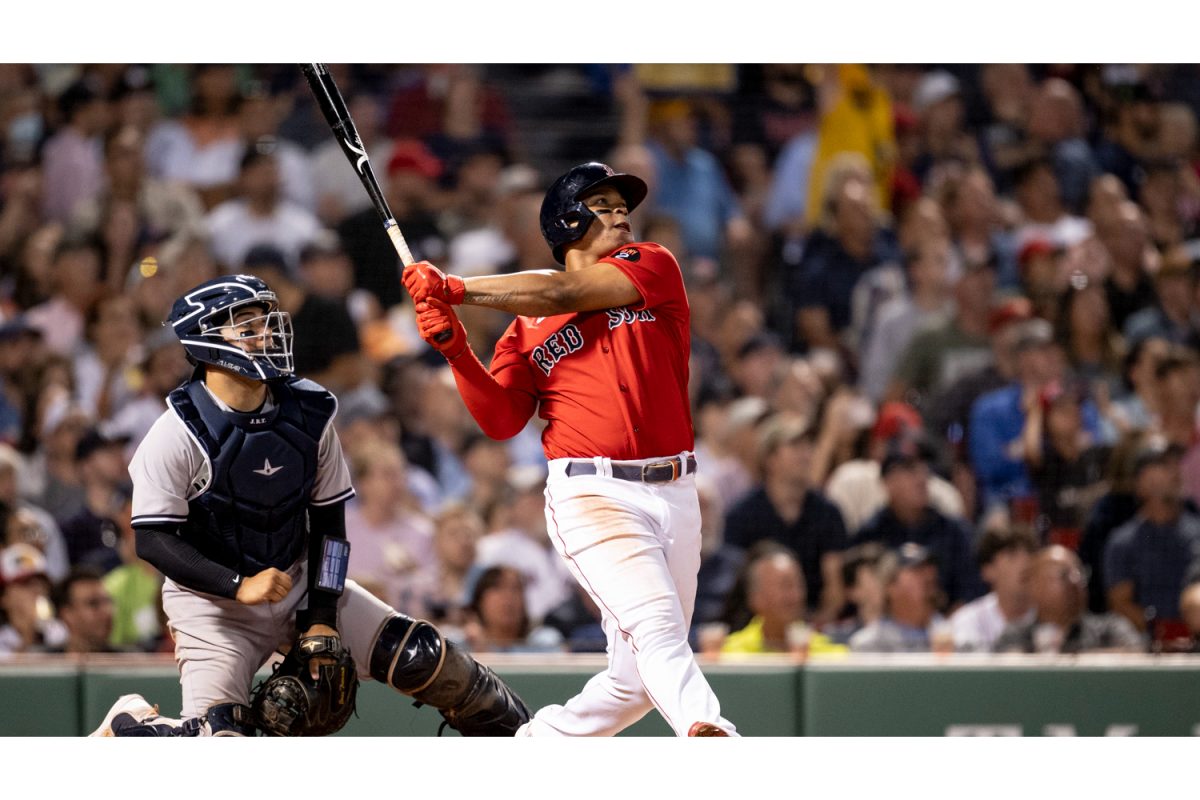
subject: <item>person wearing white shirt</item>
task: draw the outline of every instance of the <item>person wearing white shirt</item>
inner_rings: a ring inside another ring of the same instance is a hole
[[[299,254],[304,246],[317,240],[323,229],[313,213],[283,199],[278,160],[271,148],[257,147],[247,151],[242,160],[239,183],[240,196],[215,206],[205,220],[211,238],[213,254],[227,270],[240,269],[245,257],[255,245],[272,245],[283,253],[290,269],[298,270]]]
[[[1029,588],[1029,581],[1034,556],[1039,546],[1032,530],[1026,527],[1005,525],[987,529],[979,540],[977,551],[982,577],[992,589],[990,593],[963,606],[950,617],[955,650],[969,652],[990,652],[1005,627],[1011,624],[1029,623],[1034,614]]]

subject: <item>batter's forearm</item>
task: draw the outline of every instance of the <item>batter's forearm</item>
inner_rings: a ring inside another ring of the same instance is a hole
[[[521,316],[552,316],[579,310],[571,306],[572,293],[565,273],[553,271],[528,271],[510,275],[475,276],[464,279],[465,295],[464,304],[485,306]]]
[[[530,271],[509,275],[476,276],[463,280],[463,302],[494,308],[521,316],[544,317],[622,307],[643,301],[641,291],[622,269],[611,263],[602,261],[587,267],[569,271]]]

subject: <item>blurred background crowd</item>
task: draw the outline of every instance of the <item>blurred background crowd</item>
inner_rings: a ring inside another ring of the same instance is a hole
[[[413,254],[461,275],[553,267],[537,215],[547,185],[571,164],[597,159],[647,179],[651,195],[632,219],[640,239],[662,242],[680,259],[692,309],[691,391],[705,538],[693,642],[703,652],[1192,651],[1200,635],[1200,154],[1200,67],[1156,65],[332,65]],[[162,576],[135,556],[127,460],[190,367],[163,318],[183,290],[226,271],[262,276],[294,317],[296,371],[329,387],[341,400],[336,423],[359,495],[347,507],[351,576],[403,612],[435,621],[477,651],[599,651],[605,646],[597,612],[560,564],[546,537],[539,419],[506,443],[485,438],[464,409],[444,361],[420,342],[390,242],[293,65],[0,65],[0,652],[172,651],[157,601]],[[508,316],[464,306],[464,323],[485,364]]]

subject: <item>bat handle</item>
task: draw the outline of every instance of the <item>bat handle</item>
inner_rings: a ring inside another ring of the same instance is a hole
[[[399,228],[394,219],[389,218],[385,223],[385,228],[401,261],[404,266],[409,266],[415,261]],[[444,342],[452,338],[452,333],[448,330],[440,333],[435,337],[438,342]]]
[[[415,260],[397,224],[394,219],[388,219],[385,223],[385,229],[392,242],[394,247],[402,262],[403,266],[410,266]]]

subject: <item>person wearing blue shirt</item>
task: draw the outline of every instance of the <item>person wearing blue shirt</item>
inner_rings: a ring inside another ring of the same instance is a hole
[[[751,230],[719,161],[709,152],[697,145],[698,136],[690,105],[686,101],[674,100],[658,104],[652,114],[656,127],[656,137],[646,144],[653,158],[656,177],[652,200],[655,210],[679,221],[688,256],[718,259],[725,244],[737,246],[751,235]]]
[[[1036,494],[1025,462],[1022,436],[1028,405],[1037,401],[1042,388],[1061,378],[1062,362],[1050,323],[1040,319],[1032,319],[1022,324],[1014,346],[1017,370],[1015,383],[982,395],[972,406],[968,441],[970,462],[976,476],[984,509],[999,504],[1007,506],[1014,500],[1031,498]],[[1097,441],[1103,440],[1099,411],[1089,398],[1081,406],[1083,428]]]

